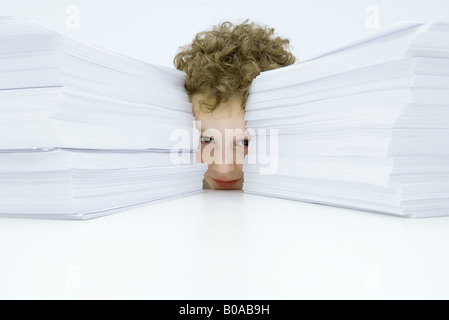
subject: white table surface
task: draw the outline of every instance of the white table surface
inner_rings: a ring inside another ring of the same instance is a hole
[[[200,194],[154,203],[145,207],[89,221],[72,221],[0,219],[0,299],[254,299],[449,299],[449,218],[439,218],[412,220],[370,213],[245,194],[240,191],[206,191]]]

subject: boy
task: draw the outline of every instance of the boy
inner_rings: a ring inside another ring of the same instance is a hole
[[[289,40],[274,36],[274,29],[269,28],[246,21],[236,26],[229,22],[216,26],[211,30],[198,33],[191,44],[181,48],[174,60],[176,68],[186,73],[185,87],[191,103],[196,121],[201,122],[201,162],[208,163],[208,169],[204,177],[204,189],[241,190],[243,186],[243,166],[244,158],[247,154],[250,137],[247,131],[244,117],[249,88],[254,78],[262,72],[290,65],[295,62],[295,57],[288,50]],[[224,139],[226,129],[231,129],[238,133],[231,139]],[[230,155],[232,161],[226,161],[226,155]]]

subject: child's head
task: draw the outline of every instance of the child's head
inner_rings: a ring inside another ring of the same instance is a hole
[[[247,143],[250,138],[246,131],[246,123],[244,119],[244,112],[250,86],[255,77],[262,72],[290,65],[295,62],[295,57],[288,50],[289,40],[274,36],[274,29],[246,22],[236,25],[229,22],[216,26],[211,30],[202,32],[196,35],[192,43],[182,48],[174,60],[175,66],[186,73],[185,87],[193,107],[193,112],[197,121],[201,121],[201,130],[214,129],[221,134],[221,139],[217,139],[219,134],[201,136],[202,154],[201,162],[207,162],[209,166],[205,179],[213,189],[241,189],[243,185],[243,159],[235,159],[240,150],[245,156],[247,152]],[[246,134],[234,136],[234,141],[225,141],[225,129],[240,129]],[[221,151],[222,160],[219,164],[210,157],[205,157],[205,154],[213,156],[218,147]],[[226,154],[234,153],[234,160],[232,164],[225,160]],[[236,181],[236,183],[220,183],[220,181],[231,181]],[[214,151],[210,152],[210,143]],[[209,152],[203,152],[207,146]]]

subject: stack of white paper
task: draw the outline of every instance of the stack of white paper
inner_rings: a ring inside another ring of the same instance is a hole
[[[246,110],[247,127],[259,134],[254,138],[271,139],[261,135],[262,130],[278,130],[278,152],[277,172],[273,175],[261,175],[260,170],[265,165],[244,163],[245,178],[244,191],[248,193],[347,207],[411,217],[424,217],[449,215],[449,23],[444,22],[421,24],[402,22],[370,35],[319,57],[288,67],[262,73],[252,84]]]
[[[200,192],[207,165],[195,163],[194,153],[198,146],[194,144],[193,114],[184,87],[184,74],[174,69],[151,65],[85,44],[57,33],[35,23],[22,22],[8,17],[0,17],[0,215],[84,219],[106,214],[116,210],[160,199]]]

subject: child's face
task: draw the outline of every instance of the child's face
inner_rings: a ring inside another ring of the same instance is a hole
[[[197,127],[200,131],[200,136],[201,152],[197,156],[198,161],[208,164],[208,169],[204,178],[213,189],[220,190],[241,190],[243,186],[243,165],[244,159],[248,152],[248,145],[250,138],[246,128],[246,122],[244,118],[245,113],[242,106],[242,100],[238,98],[234,98],[225,103],[220,104],[212,113],[208,112],[200,112],[199,105],[200,97],[197,96],[192,98],[193,109],[197,123]]]

